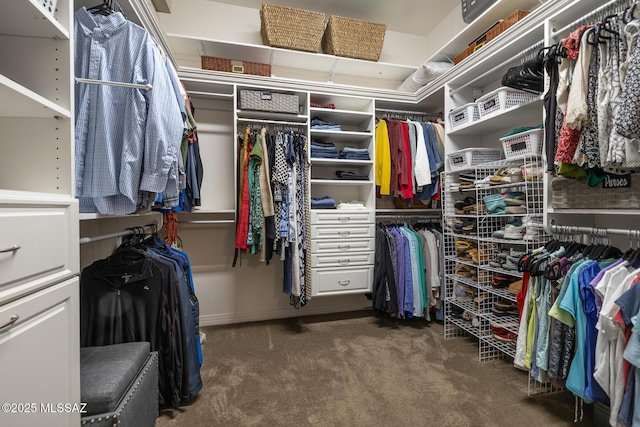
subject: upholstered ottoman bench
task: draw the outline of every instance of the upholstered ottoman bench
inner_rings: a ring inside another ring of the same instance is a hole
[[[82,426],[103,427],[144,427],[153,426],[158,415],[158,358],[156,352],[150,352],[150,345],[146,341],[111,345],[81,348],[80,353],[81,377],[81,402],[87,404],[81,420]]]

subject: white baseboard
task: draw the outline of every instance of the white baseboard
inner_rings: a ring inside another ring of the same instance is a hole
[[[314,304],[318,298],[311,300],[307,305],[299,309],[291,308],[277,308],[240,313],[229,313],[205,315],[199,317],[199,323],[200,327],[208,326],[225,325],[248,322],[269,320],[323,314],[329,314],[353,311],[368,310],[372,309],[371,305],[364,301],[361,303],[354,303],[336,304],[335,302],[329,303],[321,303]]]

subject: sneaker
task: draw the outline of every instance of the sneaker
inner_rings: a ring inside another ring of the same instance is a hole
[[[504,239],[515,240],[522,240],[524,233],[524,228],[520,219],[517,218],[510,222],[506,224],[505,227]]]
[[[517,334],[510,332],[505,330],[505,332],[496,333],[492,333],[492,336],[496,339],[505,342],[515,342],[517,339]]]
[[[496,230],[492,233],[492,237],[498,239],[504,239],[505,229],[504,227],[500,228],[502,229]]]
[[[502,264],[502,268],[509,270],[517,271],[518,270],[518,266],[519,258],[508,256],[506,261]]]

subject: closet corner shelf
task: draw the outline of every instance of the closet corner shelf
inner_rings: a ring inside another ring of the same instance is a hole
[[[71,112],[25,87],[6,77],[0,74],[0,97],[3,101],[0,111],[0,116],[5,117],[29,117],[52,118],[56,116],[67,118],[71,118]]]
[[[448,131],[448,135],[472,135],[482,133],[488,133],[506,130],[515,123],[525,123],[530,122],[532,118],[539,117],[540,121],[542,120],[542,107],[541,109],[542,100],[539,99],[532,102],[513,107],[506,110],[500,111],[476,121],[469,123]]]

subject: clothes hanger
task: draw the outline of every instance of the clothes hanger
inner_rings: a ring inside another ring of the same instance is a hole
[[[107,16],[116,11],[113,9],[111,0],[102,0],[104,1],[100,4],[87,9],[87,11],[93,14],[98,14],[102,15]]]

